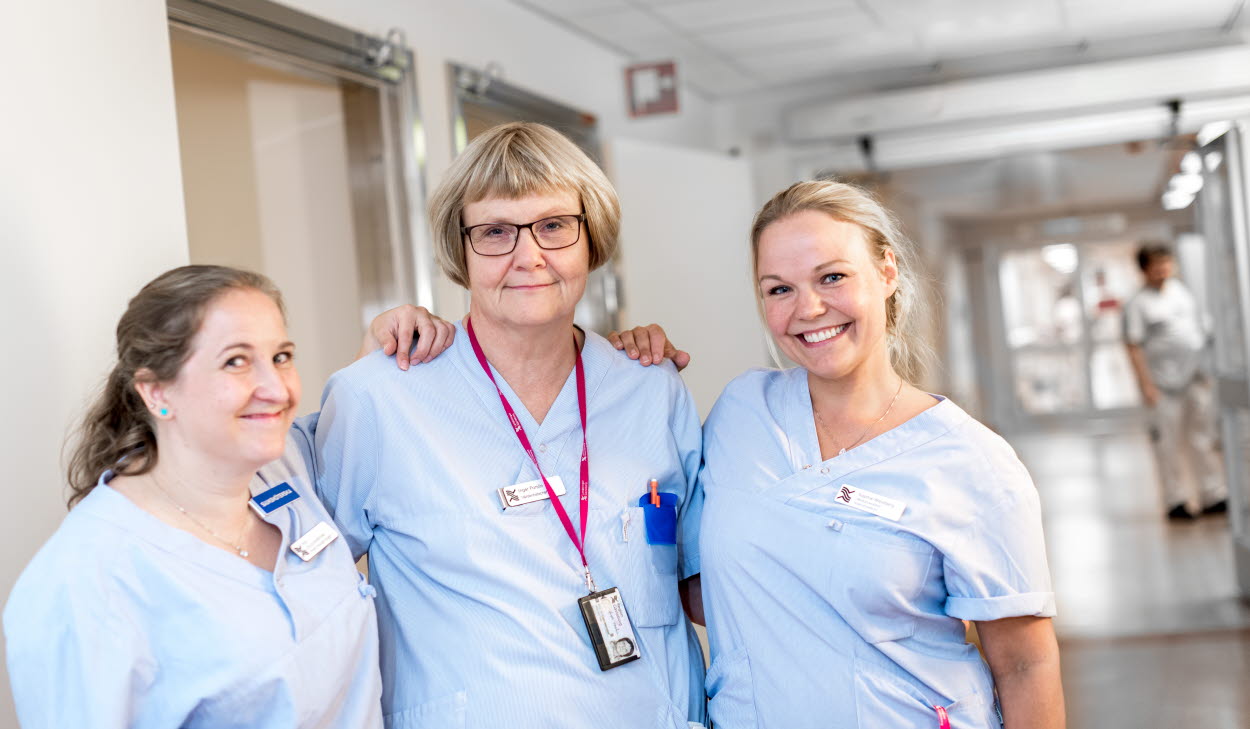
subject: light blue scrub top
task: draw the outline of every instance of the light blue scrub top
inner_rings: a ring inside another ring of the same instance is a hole
[[[705,423],[705,464],[699,480],[706,500],[701,538],[703,594],[713,660],[707,679],[711,719],[719,729],[774,729],[938,727],[934,705],[946,706],[953,729],[999,727],[991,676],[975,647],[966,643],[963,620],[987,621],[1016,616],[1053,616],[1055,611],[1042,536],[1038,496],[1028,474],[1007,443],[946,399],[901,425],[835,458],[821,461],[805,369],[750,371],[729,384]],[[898,522],[847,506],[838,498],[844,485],[905,503]]]
[[[329,517],[310,486],[302,458],[289,440],[286,456],[261,470],[251,487],[253,495],[287,482],[301,497],[263,517],[282,531],[281,549],[272,574],[156,518],[107,485],[112,471],[72,510],[20,577],[3,612],[8,668],[21,726],[87,729],[194,729],[302,729],[382,726],[374,592],[356,571],[345,541],[338,538],[308,563],[289,550],[290,543]]]
[[[497,729],[676,728],[704,718],[702,655],[679,602],[678,580],[698,572],[697,528],[701,504],[691,497],[700,461],[701,431],[691,396],[671,366],[642,368],[594,333],[587,333],[582,353],[586,375],[590,485],[586,554],[598,588],[618,587],[641,644],[641,659],[604,672],[599,667],[576,601],[586,593],[579,555],[547,500],[503,509],[495,489],[539,478],[508,422],[496,392],[473,355],[466,331],[458,324],[453,346],[438,358],[404,373],[381,352],[367,356],[333,376],[326,387],[319,420],[305,419],[298,426],[315,434],[318,489],[357,555],[369,554],[370,581],[378,589],[385,723],[391,729]],[[495,377],[521,420],[545,474],[560,477],[568,491],[561,501],[577,526],[581,428],[572,373],[540,427],[498,372]],[[639,501],[652,477],[679,498],[680,546],[647,544]]]

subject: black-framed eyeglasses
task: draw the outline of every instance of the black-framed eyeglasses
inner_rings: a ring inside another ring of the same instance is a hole
[[[515,249],[521,230],[529,229],[539,247],[548,250],[560,249],[576,244],[580,239],[581,224],[587,219],[584,213],[549,217],[526,224],[488,223],[462,227],[461,231],[467,237],[474,252],[484,256],[497,256],[509,254]]]

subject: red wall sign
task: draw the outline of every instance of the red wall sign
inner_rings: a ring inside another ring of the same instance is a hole
[[[677,79],[675,61],[631,65],[625,69],[625,78],[628,108],[631,118],[665,113],[674,113],[678,111]]]

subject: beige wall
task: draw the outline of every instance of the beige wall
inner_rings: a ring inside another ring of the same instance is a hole
[[[172,47],[191,262],[240,266],[268,274],[283,292],[287,304],[290,335],[298,348],[297,360],[305,392],[300,412],[317,411],[320,392],[329,375],[352,360],[363,332],[350,194],[342,91],[336,82],[305,77],[253,63],[190,34],[175,32]]]

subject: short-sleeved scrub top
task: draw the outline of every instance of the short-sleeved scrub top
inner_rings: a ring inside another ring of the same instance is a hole
[[[602,672],[576,602],[587,593],[580,557],[547,499],[503,509],[497,489],[540,478],[508,421],[497,392],[476,359],[462,325],[451,347],[438,358],[404,373],[379,352],[364,358],[330,378],[318,421],[302,420],[300,427],[315,434],[318,489],[357,555],[368,553],[370,581],[378,589],[385,723],[391,729],[498,729],[673,728],[704,719],[703,658],[680,605],[678,580],[698,572],[697,529],[700,507],[691,497],[700,461],[701,431],[691,397],[671,366],[642,368],[594,333],[587,333],[582,350],[586,383],[590,477],[586,555],[598,588],[618,587],[640,642],[641,659]],[[546,476],[559,478],[567,491],[561,500],[576,529],[582,432],[573,374],[539,425],[500,374],[493,374],[518,415]],[[648,545],[640,500],[652,478],[678,499],[679,545]]]
[[[315,495],[299,452],[291,445],[283,459],[264,468],[252,482],[252,494],[263,494],[285,483],[297,497],[263,517],[281,530],[281,550],[271,573],[152,516],[108,485],[112,471],[73,509],[17,581],[4,612],[8,667],[20,721],[23,727],[73,727],[77,729],[327,729],[381,727],[381,690],[373,591],[356,570],[344,539],[338,538],[307,563],[289,549],[291,543],[329,517]]]
[[[712,657],[707,683],[710,717],[718,729],[894,728],[939,726],[935,706],[946,707],[953,729],[999,727],[991,675],[975,647],[965,642],[964,620],[987,621],[1016,616],[1052,616],[1054,604],[1044,551],[1038,497],[1029,475],[1006,443],[945,398],[907,422],[837,457],[821,460],[805,369],[750,371],[729,384],[705,424],[705,464],[699,480],[706,502],[701,532],[702,586]],[[903,504],[901,515],[885,506]]]

